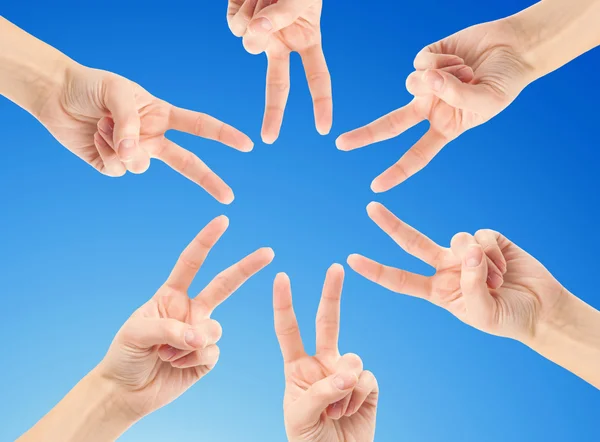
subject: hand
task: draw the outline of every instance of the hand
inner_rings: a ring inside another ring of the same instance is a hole
[[[406,84],[408,91],[415,96],[411,103],[363,127],[342,135],[337,139],[337,147],[342,150],[351,150],[395,137],[421,122],[428,119],[430,127],[424,136],[395,164],[375,179],[370,187],[375,192],[384,192],[398,185],[425,167],[443,147],[466,131],[486,122],[504,110],[533,79],[533,68],[521,58],[520,42],[515,31],[508,20],[480,24],[464,30],[425,48],[416,57],[414,62],[415,72],[409,75]]]
[[[314,114],[317,131],[324,136],[331,131],[333,107],[331,79],[323,51],[321,39],[320,20],[323,0],[230,0],[228,10],[228,23],[233,34],[243,38],[243,44],[247,51],[253,54],[266,52],[268,61],[265,111],[262,130],[262,138],[264,142],[270,144],[275,142],[279,135],[290,87],[290,52],[298,52],[301,56],[313,100]]]
[[[165,132],[172,129],[191,133],[198,136],[215,140],[244,152],[250,151],[254,145],[247,136],[235,129],[207,115],[179,108],[154,97],[138,85],[124,78],[112,73],[75,65],[66,69],[64,86],[53,91],[39,112],[38,118],[60,143],[76,155],[105,175],[116,177],[125,174],[127,170],[134,173],[142,173],[148,169],[151,158],[157,158],[202,187],[220,202],[227,204],[234,199],[233,191],[196,156],[165,137]]]
[[[209,372],[216,365],[219,355],[217,343],[221,336],[221,328],[218,322],[211,318],[211,313],[249,278],[271,262],[274,255],[272,250],[267,248],[259,249],[220,274],[194,298],[190,299],[186,293],[192,281],[211,249],[228,227],[228,219],[222,215],[209,223],[183,252],[166,282],[158,291],[151,300],[138,309],[123,326],[116,336],[106,356],[97,369],[101,376],[115,384],[122,405],[139,419],[174,400]]]
[[[289,441],[365,442],[374,440],[378,394],[377,380],[371,372],[364,371],[361,359],[355,354],[339,355],[338,342],[340,315],[340,303],[344,274],[343,267],[335,263],[327,273],[316,321],[317,331],[316,356],[309,356],[305,353],[292,303],[290,281],[286,274],[278,274],[274,283],[274,306],[275,328],[283,356],[286,385],[284,403],[285,426]]]
[[[347,260],[351,268],[366,278],[393,291],[425,299],[447,310],[462,321],[482,331],[495,335],[508,337],[530,344],[543,320],[547,320],[566,295],[562,286],[539,262],[499,233],[489,230],[480,230],[473,236],[466,233],[459,233],[452,239],[451,248],[441,247],[422,234],[398,219],[381,204],[371,203],[368,207],[369,217],[404,250],[435,268],[436,272],[431,278],[388,267],[359,255],[351,255]],[[490,275],[497,279],[498,268],[504,273],[501,285],[496,281],[494,290],[489,287]]]

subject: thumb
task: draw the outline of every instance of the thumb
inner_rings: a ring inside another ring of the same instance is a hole
[[[462,259],[462,267],[460,285],[466,303],[467,311],[471,317],[476,321],[473,322],[485,324],[487,319],[494,310],[494,301],[487,286],[488,268],[487,260],[484,260],[484,251],[480,244],[473,244],[468,247]]]
[[[130,163],[138,160],[142,153],[139,146],[140,118],[138,113],[133,84],[130,81],[120,77],[111,80],[106,84],[105,95],[105,103],[107,108],[110,112],[114,123],[113,139],[114,147],[121,161],[125,163]]]
[[[260,34],[269,34],[280,30],[289,26],[295,22],[306,8],[307,4],[306,0],[279,0],[278,2],[261,10],[258,14],[255,15],[249,25],[250,32]]]
[[[320,419],[322,412],[326,410],[329,405],[337,402],[346,397],[357,384],[358,378],[354,372],[341,372],[330,376],[312,385],[293,405],[293,410],[288,415],[288,422],[295,428],[302,428],[312,425]]]
[[[460,109],[476,112],[485,115],[491,113],[487,109],[496,107],[493,104],[499,100],[497,95],[488,85],[465,83],[451,73],[438,69],[426,70],[422,75],[422,80],[427,88],[436,96],[451,106]]]
[[[184,350],[194,350],[203,346],[203,338],[201,333],[188,324],[179,321],[174,319],[149,319],[145,318],[133,321],[125,328],[123,339],[128,343],[141,348],[149,348],[165,344],[177,349]]]

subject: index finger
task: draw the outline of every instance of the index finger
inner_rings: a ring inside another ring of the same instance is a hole
[[[442,259],[442,255],[445,249],[437,244],[426,236],[412,227],[402,221],[380,203],[372,202],[366,207],[370,218],[401,247],[403,250],[435,268]]]
[[[377,193],[385,192],[400,184],[426,167],[433,159],[446,145],[451,139],[430,128],[396,163],[374,179],[371,185],[371,189]]]
[[[295,314],[292,301],[291,286],[289,278],[285,273],[281,273],[276,276],[273,287],[274,326],[276,334],[282,354],[285,363],[290,363],[300,358],[306,354],[303,345],[297,320]]]
[[[413,101],[404,107],[390,113],[365,126],[343,134],[335,141],[338,149],[346,151],[352,150],[393,138],[399,135],[414,126],[423,121],[423,116],[419,115]]]
[[[251,151],[253,147],[253,143],[249,137],[240,131],[229,125],[209,115],[173,106],[170,113],[169,120],[169,125],[171,129],[188,133],[204,138],[214,140],[240,151],[246,152]]]
[[[322,135],[328,134],[331,130],[333,117],[333,106],[331,78],[321,44],[318,44],[311,47],[301,53],[301,58],[304,66],[308,84],[313,102],[315,124],[318,132]]]
[[[177,290],[186,291],[190,286],[198,271],[204,262],[209,252],[227,229],[229,224],[228,218],[222,215],[214,219],[205,226],[188,246],[182,252],[166,282],[166,285]]]
[[[224,204],[230,204],[234,199],[234,195],[232,189],[214,172],[201,160],[194,154],[169,140],[164,138],[161,143],[161,148],[152,154],[176,171],[200,186],[218,201]]]
[[[274,259],[274,253],[272,249],[268,248],[261,248],[244,258],[215,277],[198,295],[194,300],[200,303],[204,308],[206,314],[209,315],[213,312],[215,308],[223,302],[253,275],[257,273],[269,264]]]
[[[338,345],[340,322],[340,306],[341,296],[344,278],[344,268],[339,264],[334,264],[328,269],[317,314],[316,323],[316,347],[317,353],[329,353],[338,354]]]

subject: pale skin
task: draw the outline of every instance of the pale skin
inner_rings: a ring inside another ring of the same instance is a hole
[[[313,101],[315,124],[318,132],[323,135],[328,134],[332,128],[333,110],[331,79],[323,51],[320,24],[323,0],[230,0],[227,13],[229,26],[233,34],[243,38],[243,44],[247,51],[253,54],[265,53],[268,60],[265,110],[261,135],[264,142],[270,145],[276,141],[280,132],[290,88],[290,53],[295,52],[300,54],[304,66],[309,87]]]
[[[526,86],[600,44],[600,0],[594,0],[544,0],[530,8],[508,18],[471,27],[426,47],[418,53],[414,61],[414,71],[406,79],[406,88],[415,97],[409,104],[363,127],[341,135],[336,142],[338,149],[348,151],[393,138],[424,121],[429,121],[429,130],[397,162],[374,180],[371,187],[374,192],[385,192],[400,184],[421,170],[449,143],[465,132],[490,120],[510,105]]]
[[[542,355],[600,389],[600,312],[578,299],[560,284],[542,264],[501,234],[491,230],[481,230],[473,234],[459,233],[452,239],[450,248],[442,247],[399,219],[379,203],[371,203],[368,207],[369,217],[405,251],[435,268],[435,275],[428,277],[391,267],[357,254],[349,256],[348,263],[353,270],[368,279],[392,291],[424,299],[445,309],[465,323],[487,333],[520,341]],[[489,275],[494,269],[492,262],[504,270],[502,285],[490,289]]]
[[[219,360],[219,341],[222,331],[220,324],[211,317],[215,309],[252,276],[269,264],[275,256],[270,248],[258,249],[218,275],[196,296],[190,298],[186,292],[210,251],[228,227],[228,219],[222,215],[210,222],[184,250],[167,280],[151,299],[134,313],[118,332],[102,362],[75,387],[56,407],[20,438],[20,442],[47,440],[71,442],[79,441],[94,442],[114,440],[138,420],[173,401],[211,371]]]
[[[273,294],[275,329],[283,357],[285,378],[284,415],[286,433],[290,442],[370,442],[374,440],[377,407],[379,392],[376,377],[369,371],[363,370],[363,363],[359,356],[352,353],[340,355],[338,344],[340,321],[340,305],[344,274],[343,266],[335,263],[327,272],[316,320],[316,355],[310,356],[305,351],[293,307],[290,280],[285,273],[278,274],[274,282]]]
[[[230,204],[234,198],[233,190],[197,156],[167,138],[166,132],[170,130],[182,131],[201,137],[214,140],[243,152],[252,150],[253,144],[249,137],[236,129],[208,115],[177,107],[153,96],[137,84],[116,74],[83,66],[0,17],[0,93],[26,110],[39,120],[62,145],[101,173],[113,177],[123,176],[126,172],[143,173],[149,168],[151,158],[158,159],[203,188],[221,203]]]

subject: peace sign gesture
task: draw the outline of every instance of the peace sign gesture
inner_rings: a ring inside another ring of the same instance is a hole
[[[138,419],[169,403],[178,397],[212,369],[219,359],[219,349],[216,345],[222,333],[220,324],[211,318],[211,313],[247,280],[271,262],[275,254],[268,248],[262,248],[247,256],[218,275],[195,298],[189,298],[186,292],[210,251],[228,227],[228,218],[220,216],[209,223],[188,246],[181,255],[168,279],[151,300],[138,309],[123,326],[115,338],[106,356],[98,368],[103,377],[109,379],[115,384],[121,399]]]
[[[371,203],[368,207],[369,217],[405,251],[436,268],[436,273],[429,277],[386,266],[360,255],[351,255],[347,260],[351,268],[366,278],[393,291],[425,299],[447,310],[462,321],[478,329],[491,334],[508,337],[530,344],[538,329],[542,318],[548,318],[567,292],[542,264],[498,232],[483,229],[474,234],[459,233],[452,239],[450,248],[442,247],[397,218],[381,204]]]
[[[317,333],[316,352],[314,356],[307,355],[304,349],[292,303],[290,280],[285,273],[278,274],[274,283],[274,309],[275,329],[284,360],[286,384],[284,403],[285,426],[289,442],[308,441],[365,442],[374,440],[378,394],[377,380],[371,372],[363,370],[361,358],[354,354],[340,355],[338,347],[340,316],[340,304],[344,275],[343,266],[334,263],[327,273],[316,321]]]
[[[266,100],[262,131],[263,142],[270,144],[275,142],[279,136],[290,88],[290,54],[297,51],[301,57],[313,102],[315,124],[318,132],[323,135],[328,134],[332,128],[333,110],[331,78],[323,51],[320,22],[323,2],[318,0],[229,0],[228,13],[228,23],[233,34],[243,38],[243,44],[247,51],[253,54],[266,53],[268,61],[266,85]]]

